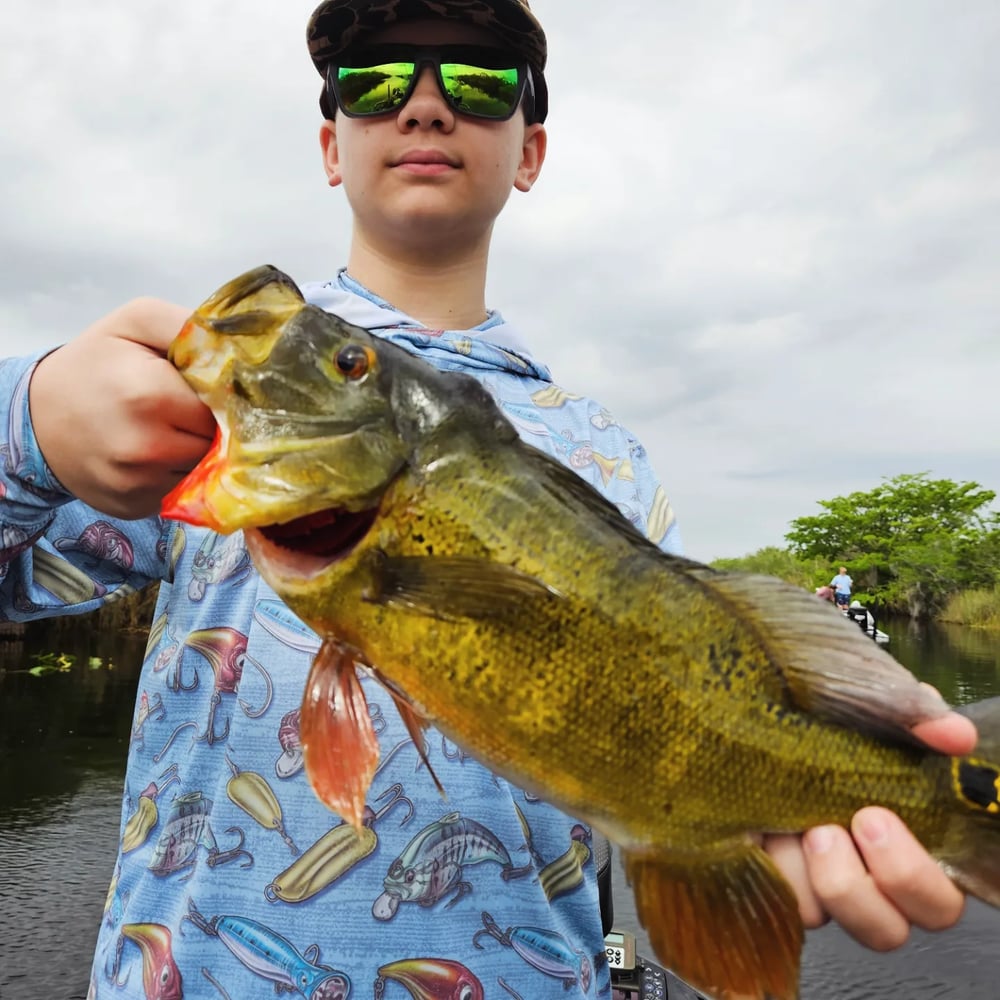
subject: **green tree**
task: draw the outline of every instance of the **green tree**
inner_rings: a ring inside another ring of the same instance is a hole
[[[799,558],[822,557],[832,566],[842,563],[849,566],[858,596],[893,610],[906,611],[915,617],[927,617],[936,613],[955,590],[971,586],[989,586],[998,579],[996,558],[1000,553],[1000,516],[987,510],[996,494],[974,482],[960,483],[945,479],[930,479],[928,473],[897,475],[872,490],[818,502],[824,513],[795,519],[785,537]]]
[[[769,546],[748,555],[735,558],[721,558],[712,562],[712,567],[721,570],[747,572],[777,577],[797,586],[807,589],[812,589],[827,582],[829,578],[827,562],[826,558],[800,558],[787,549]]]

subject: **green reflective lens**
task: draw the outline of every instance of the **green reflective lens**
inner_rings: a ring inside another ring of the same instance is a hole
[[[338,67],[338,95],[344,109],[348,114],[361,115],[373,115],[392,110],[400,106],[406,98],[414,77],[415,65],[411,62],[395,62],[360,68]]]
[[[458,63],[441,63],[440,70],[445,92],[455,109],[480,116],[501,118],[509,116],[516,106],[519,95],[519,77],[517,68],[503,69],[487,68]]]
[[[513,57],[501,50],[469,46],[443,46],[429,51],[405,44],[359,50],[344,58],[344,64],[335,65],[328,79],[338,106],[349,116],[372,116],[392,111],[400,107],[408,100],[420,71],[428,64],[434,69],[442,93],[454,109],[465,114],[497,120],[509,119],[516,110],[525,84],[526,68]]]

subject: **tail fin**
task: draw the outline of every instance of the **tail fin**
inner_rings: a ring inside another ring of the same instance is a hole
[[[979,737],[975,751],[970,756],[954,758],[952,762],[952,780],[955,793],[970,810],[948,830],[942,850],[934,851],[942,865],[955,882],[965,890],[992,905],[1000,908],[1000,696],[961,707],[956,710],[970,719],[977,727]]]

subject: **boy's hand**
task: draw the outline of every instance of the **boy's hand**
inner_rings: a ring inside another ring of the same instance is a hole
[[[201,459],[213,440],[216,426],[212,415],[166,359],[166,350],[192,311],[156,299],[137,299],[119,308],[46,357],[37,365],[29,389],[30,412],[37,441],[53,473],[70,493],[106,514],[135,519],[157,512],[162,497]]]
[[[809,928],[820,927],[832,918],[859,942],[880,952],[904,945],[913,925],[932,931],[954,926],[963,913],[965,895],[935,862],[893,812],[874,806],[860,810],[853,818],[850,832],[838,826],[825,826],[808,831],[802,836],[768,836],[763,844],[795,890],[804,924]],[[970,754],[976,743],[975,728],[967,718],[951,713],[945,717],[918,725],[913,732],[932,748],[950,754]]]

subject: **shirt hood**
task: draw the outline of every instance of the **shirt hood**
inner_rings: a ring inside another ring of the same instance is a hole
[[[335,280],[324,282],[307,282],[300,287],[308,303],[319,307],[398,345],[446,370],[477,370],[503,372],[550,382],[552,378],[549,368],[535,359],[521,334],[497,312],[492,312],[483,323],[470,330],[440,330],[428,328],[382,299],[341,271]]]

